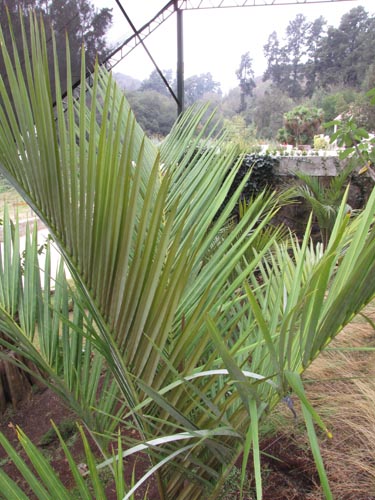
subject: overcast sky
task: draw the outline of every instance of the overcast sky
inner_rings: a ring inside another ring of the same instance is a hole
[[[351,0],[346,1],[312,4],[262,6],[238,8],[228,8],[192,11],[184,11],[184,56],[185,78],[195,74],[210,72],[215,80],[220,82],[224,93],[237,85],[235,73],[240,63],[241,55],[249,51],[253,61],[253,68],[256,76],[263,75],[266,65],[263,53],[263,47],[272,31],[277,31],[280,40],[283,36],[287,25],[299,12],[311,21],[322,15],[327,21],[329,25],[338,26],[342,15],[361,4],[372,16],[375,11],[375,0]],[[160,68],[176,70],[176,16],[174,15],[145,40],[146,44]],[[166,4],[168,0],[122,0],[122,4],[135,26],[139,28],[148,21]],[[154,68],[142,47],[138,47],[113,70],[142,80],[147,78]],[[133,33],[114,0],[91,0],[96,6],[113,8],[113,25],[108,36],[110,43],[115,46]]]

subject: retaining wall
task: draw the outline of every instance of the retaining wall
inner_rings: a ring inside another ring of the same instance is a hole
[[[343,162],[340,162],[337,156],[303,156],[299,157],[279,157],[279,165],[275,169],[275,174],[284,176],[287,175],[292,175],[296,171],[301,171],[313,176],[328,177],[336,176],[339,171],[343,168]]]

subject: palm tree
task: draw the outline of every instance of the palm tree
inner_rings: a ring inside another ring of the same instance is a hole
[[[349,164],[337,175],[331,178],[328,185],[324,186],[318,177],[311,176],[302,172],[296,172],[296,176],[304,183],[296,187],[294,191],[296,195],[302,197],[310,207],[317,221],[319,228],[322,242],[325,247],[328,243],[329,239],[335,224],[338,212],[344,196],[344,191],[348,178],[353,171],[353,166]],[[351,212],[351,208],[348,204],[347,210],[349,214]]]
[[[306,424],[326,497],[331,498],[318,448],[313,419],[325,430],[325,426],[305,397],[300,375],[350,319],[374,296],[375,234],[372,224],[375,212],[375,193],[363,214],[352,223],[345,217],[345,204],[341,205],[325,253],[310,244],[308,227],[301,245],[292,235],[286,244],[276,243],[273,235],[260,247],[254,244],[277,209],[277,196],[261,194],[247,209],[236,227],[217,246],[217,237],[240,196],[242,184],[217,217],[241,161],[235,148],[227,145],[223,135],[213,129],[207,138],[200,122],[206,108],[193,109],[182,116],[160,148],[153,145],[138,126],[126,100],[109,74],[97,66],[92,76],[93,87],[81,87],[79,100],[71,92],[53,106],[43,26],[31,19],[31,40],[24,39],[25,75],[21,69],[17,52],[11,57],[3,42],[1,46],[12,94],[8,95],[0,79],[0,163],[4,174],[48,226],[73,276],[79,310],[88,320],[73,325],[73,332],[67,331],[65,350],[74,336],[84,336],[104,362],[122,404],[120,413],[114,415],[119,427],[136,428],[137,443],[120,434],[118,457],[109,456],[99,467],[111,466],[117,481],[118,497],[130,498],[133,488],[126,494],[121,480],[123,457],[141,450],[148,453],[158,483],[160,499],[185,499],[216,498],[225,477],[243,451],[243,480],[249,452],[252,448],[258,498],[262,498],[259,450],[259,424],[291,389],[301,401]],[[1,443],[21,469],[38,498],[70,498],[68,494],[20,430],[20,440],[39,472],[38,480],[1,436]],[[0,308],[0,329],[40,365],[46,364],[44,353],[36,352],[22,325],[16,325],[4,307]],[[97,436],[98,425],[85,398],[72,397],[74,391],[49,370],[61,395],[71,402],[82,421]],[[96,498],[105,498],[92,455],[86,445],[89,468]],[[19,487],[0,471],[0,490],[23,499]],[[82,497],[92,498],[67,450],[68,459]],[[108,439],[118,439],[113,430],[113,419],[99,430]],[[55,95],[60,95],[58,65],[55,59]],[[90,383],[86,376],[79,391],[84,393]],[[72,86],[67,57],[68,89]],[[71,387],[80,388],[78,376]]]

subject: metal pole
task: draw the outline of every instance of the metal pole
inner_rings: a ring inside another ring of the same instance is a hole
[[[134,33],[138,38],[140,43],[149,57],[153,64],[156,70],[166,86],[172,96],[175,100],[178,106],[180,105],[178,98],[175,94],[169,83],[146,46],[134,24],[132,22],[122,5],[120,0],[115,0],[122,13],[128,22],[132,29]]]
[[[184,109],[184,58],[183,35],[183,10],[177,6],[177,0],[176,0],[175,5],[176,10],[177,14],[177,86],[178,116],[182,113]]]

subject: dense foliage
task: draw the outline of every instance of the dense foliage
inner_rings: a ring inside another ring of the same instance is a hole
[[[19,14],[27,18],[31,8],[43,17],[46,26],[47,48],[49,55],[49,63],[53,65],[53,48],[50,27],[53,31],[57,50],[61,84],[65,91],[66,73],[66,35],[69,34],[71,67],[73,83],[77,83],[81,76],[81,50],[84,43],[87,68],[92,70],[97,56],[100,60],[104,58],[107,52],[105,35],[112,22],[111,9],[106,8],[96,9],[91,0],[67,0],[63,1],[57,0],[18,0],[9,2],[0,2],[0,23],[3,30],[5,43],[10,47],[11,41],[10,20],[14,34],[15,42],[20,50],[22,46],[22,38]],[[0,54],[0,74],[6,79],[4,60]],[[28,30],[27,22],[24,29]]]
[[[127,96],[139,123],[146,132],[151,136],[160,138],[166,136],[170,131],[176,119],[177,114],[176,105],[173,99],[155,90],[145,90],[140,92],[136,91],[127,92]]]
[[[331,27],[325,28],[327,22],[321,17],[312,22],[308,22],[302,14],[298,14],[289,24],[286,31],[286,37],[283,44],[279,41],[276,32],[272,33],[264,49],[268,65],[264,78],[269,79],[280,89],[287,93],[291,98],[299,98],[303,96],[312,96],[316,88],[328,88],[332,86],[340,86],[354,88],[359,90],[366,77],[373,71],[372,66],[375,56],[375,43],[373,35],[375,27],[375,19],[369,16],[361,5],[352,9],[346,14],[342,18],[338,28]]]
[[[246,200],[257,197],[264,190],[273,188],[272,181],[274,179],[275,169],[278,164],[278,159],[274,157],[266,155],[253,154],[245,154],[242,162],[231,188],[232,193],[239,186],[250,170],[252,171],[251,177],[247,179],[242,189],[242,195]]]

